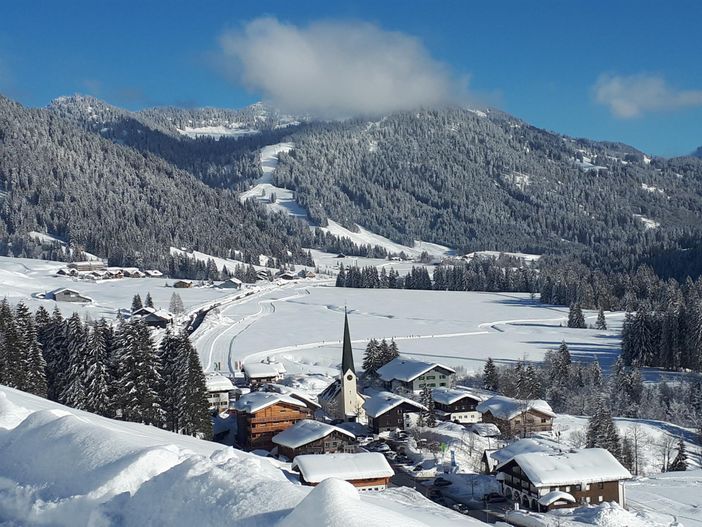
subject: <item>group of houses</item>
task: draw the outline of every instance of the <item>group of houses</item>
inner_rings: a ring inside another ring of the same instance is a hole
[[[233,401],[229,401],[234,385],[219,374],[208,374],[208,388],[211,393],[211,407],[219,411],[227,410],[236,422],[236,446],[248,451],[266,451],[289,460],[301,483],[313,486],[330,477],[345,479],[361,490],[385,489],[395,472],[384,455],[365,451],[360,445],[358,434],[379,434],[414,427],[426,407],[419,402],[419,395],[429,390],[437,419],[464,425],[468,431],[484,437],[520,438],[502,448],[485,450],[482,464],[484,473],[494,475],[504,496],[522,508],[538,511],[613,501],[624,504],[622,481],[632,476],[607,450],[594,448],[578,450],[568,449],[547,437],[553,426],[554,412],[544,400],[518,400],[496,395],[488,398],[465,388],[456,387],[456,371],[443,365],[400,356],[378,369],[378,375],[382,388],[361,393],[354,363],[347,316],[345,316],[340,375],[315,399],[290,387],[279,384],[285,372],[279,363],[269,360],[241,365],[247,388]]]
[[[159,278],[164,275],[158,270],[153,269],[147,270],[142,270],[136,267],[109,267],[101,260],[88,260],[90,261],[72,262],[55,272],[59,276],[68,276],[88,280],[103,280],[127,278]]]

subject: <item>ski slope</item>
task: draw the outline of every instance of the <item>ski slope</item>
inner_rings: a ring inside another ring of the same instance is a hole
[[[333,479],[313,489],[298,484],[288,465],[209,442],[168,432],[149,426],[112,420],[70,408],[0,385],[0,523],[7,525],[96,526],[140,527],[144,526],[199,527],[230,525],[249,527],[324,525],[331,527],[361,527],[399,525],[410,527],[480,525],[481,523],[434,504],[411,489],[396,489],[361,495],[348,483]]]

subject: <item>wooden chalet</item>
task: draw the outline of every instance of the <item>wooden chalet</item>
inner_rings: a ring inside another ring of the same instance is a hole
[[[267,383],[260,386],[260,390],[268,392],[274,392],[289,396],[302,402],[310,411],[313,415],[317,410],[321,409],[321,405],[311,396],[305,393],[284,385],[273,383]]]
[[[377,370],[380,379],[385,383],[386,389],[394,392],[419,393],[426,387],[431,389],[443,387],[450,388],[455,385],[455,370],[438,364],[426,362],[403,357],[397,357]]]
[[[494,423],[505,437],[525,437],[534,433],[552,431],[553,419],[556,415],[546,401],[538,399],[526,400],[519,400],[501,396],[494,396],[477,405],[476,409],[482,414],[482,421],[486,423]]]
[[[240,290],[243,286],[243,282],[235,277],[231,277],[221,283],[217,286],[218,288]]]
[[[299,455],[314,454],[349,453],[355,452],[355,437],[352,433],[332,425],[312,420],[302,420],[273,437],[272,441],[278,446],[278,453],[291,460]]]
[[[477,411],[476,407],[482,400],[476,395],[467,391],[440,387],[432,389],[432,399],[434,403],[436,414],[438,418],[445,421],[449,421],[461,424],[470,424],[480,422],[482,417],[481,413]]]
[[[192,286],[192,281],[186,280],[177,280],[177,281],[173,283],[173,287],[176,288],[191,288]]]
[[[170,324],[173,322],[173,315],[169,312],[162,309],[158,309],[147,307],[143,307],[136,310],[132,313],[132,317],[137,318],[144,322],[147,326],[152,327],[166,328]]]
[[[371,397],[364,401],[364,408],[368,423],[368,428],[376,434],[386,431],[392,431],[398,429],[403,430],[413,424],[422,410],[427,410],[424,406],[414,401],[390,392],[381,392]]]
[[[606,502],[615,502],[622,506],[625,506],[622,481],[631,478],[631,474],[606,449],[592,448],[567,453],[551,454],[540,452],[520,454],[497,467],[497,478],[506,497],[524,508],[539,511],[583,505],[596,505]]]
[[[263,362],[257,363],[247,363],[242,366],[247,384],[252,388],[256,388],[261,385],[267,383],[274,383],[281,379],[281,373],[276,364]]]
[[[292,464],[292,469],[300,472],[300,482],[305,485],[315,486],[325,480],[332,478],[344,480],[350,483],[361,491],[384,490],[388,486],[390,479],[395,473],[384,456],[379,453],[358,453],[352,454],[300,455],[296,457]]]
[[[237,424],[237,434],[236,439],[238,446],[245,450],[253,450],[257,449],[272,450],[275,445],[272,441],[272,437],[292,426],[299,421],[310,417],[310,412],[302,402],[285,395],[269,392],[252,392],[240,397],[232,406],[233,410],[236,414]]]
[[[72,289],[66,288],[60,288],[46,294],[45,297],[52,300],[60,302],[88,303],[93,302],[91,298],[80,294],[78,291]]]

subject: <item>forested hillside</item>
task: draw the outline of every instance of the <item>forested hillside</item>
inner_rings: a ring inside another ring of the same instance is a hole
[[[259,254],[271,255],[283,261],[306,258],[300,244],[311,237],[305,226],[281,215],[270,215],[251,202],[241,204],[232,191],[211,189],[185,170],[180,169],[156,155],[117,144],[91,132],[82,130],[60,113],[49,109],[28,109],[0,96],[0,229],[0,253],[39,257],[39,248],[29,245],[26,234],[33,230],[50,233],[95,254],[107,257],[115,265],[133,264],[165,268],[164,260],[170,246],[189,246],[210,254],[228,256],[231,250],[242,250],[246,260],[258,259]]]

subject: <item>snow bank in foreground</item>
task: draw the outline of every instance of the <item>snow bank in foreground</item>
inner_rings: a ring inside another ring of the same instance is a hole
[[[652,527],[668,525],[668,523],[660,524],[643,514],[628,511],[615,503],[604,503],[596,506],[581,507],[574,509],[564,509],[553,511],[547,514],[528,512],[509,512],[508,518],[512,524],[525,527],[577,527],[583,524],[604,527]]]
[[[359,525],[431,525],[442,526],[476,524],[481,523],[436,506],[409,488],[406,493],[392,492],[360,495],[353,487],[341,481],[331,481],[313,490],[293,483],[277,462],[212,443],[170,433],[153,427],[111,420],[73,409],[5,387],[0,387],[0,523],[9,525],[94,526],[198,526],[233,525],[249,527],[320,525],[334,526]]]

